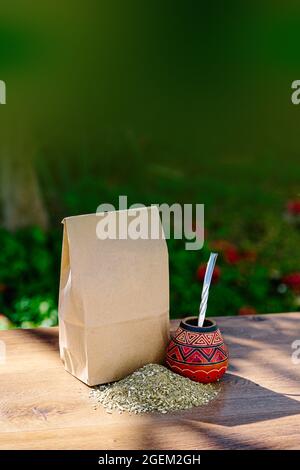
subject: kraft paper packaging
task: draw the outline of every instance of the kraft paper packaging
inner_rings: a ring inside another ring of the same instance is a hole
[[[97,234],[97,225],[99,221],[99,213],[66,218],[63,222],[64,226],[59,299],[59,332],[60,354],[66,370],[88,385],[102,384],[120,379],[147,363],[159,363],[163,361],[169,334],[169,281],[167,245],[164,237],[157,239],[98,239]],[[127,217],[148,216],[162,230],[157,207],[114,212],[118,224],[121,217],[126,212]]]

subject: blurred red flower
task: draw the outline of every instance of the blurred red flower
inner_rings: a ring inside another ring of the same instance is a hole
[[[0,283],[0,293],[2,293],[6,291],[7,289],[7,285],[3,283]]]
[[[242,252],[241,256],[243,260],[251,262],[255,262],[257,258],[257,253],[253,250],[248,250],[243,252]]]
[[[213,249],[222,253],[224,258],[225,262],[232,265],[236,264],[241,261],[255,262],[257,256],[256,252],[252,250],[244,251],[239,250],[237,246],[230,242],[225,240],[217,240],[212,243]]]
[[[295,273],[291,273],[282,277],[282,283],[286,284],[289,288],[290,288],[296,293],[300,293],[300,272],[293,272]]]
[[[217,240],[212,243],[212,245],[213,249],[222,253],[225,261],[229,264],[233,264],[237,263],[240,259],[240,255],[236,246],[228,241],[224,240]]]
[[[232,245],[229,241],[221,239],[219,240],[217,240],[213,241],[211,245],[212,245],[213,249],[217,250],[215,251],[223,252],[232,246]]]
[[[295,216],[300,215],[300,199],[294,199],[296,200],[292,200],[288,201],[286,208],[288,213],[291,215]]]
[[[244,306],[240,308],[238,312],[238,315],[253,315],[257,314],[257,312],[255,308],[250,306]]]
[[[237,264],[242,259],[242,255],[240,254],[238,248],[233,245],[232,245],[226,249],[223,254],[224,256],[224,260],[229,264]]]
[[[204,263],[200,265],[199,266],[197,270],[197,278],[199,282],[203,282],[204,280],[206,269],[207,264],[205,263]],[[217,266],[215,266],[212,278],[212,282],[214,283],[218,282],[219,278],[220,278],[221,272],[220,268]]]

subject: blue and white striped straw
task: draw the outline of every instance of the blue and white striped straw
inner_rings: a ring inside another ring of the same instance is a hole
[[[202,327],[205,319],[205,314],[206,314],[209,291],[209,290],[216,261],[216,259],[218,255],[217,253],[211,253],[210,256],[209,260],[207,264],[204,280],[202,292],[201,297],[201,301],[199,309],[199,311],[198,326]]]

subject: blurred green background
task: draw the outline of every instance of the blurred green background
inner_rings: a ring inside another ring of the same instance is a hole
[[[262,1],[258,2],[228,1],[215,2],[163,0],[98,0],[51,2],[10,1],[2,0],[1,5],[0,32],[0,78],[7,84],[7,104],[0,106],[1,227],[0,232],[0,328],[54,325],[57,321],[57,301],[62,230],[60,222],[64,216],[94,212],[102,202],[117,204],[119,194],[127,194],[129,203],[205,203],[206,246],[200,252],[185,251],[183,241],[169,240],[170,264],[171,317],[197,313],[205,263],[210,250],[214,249],[220,253],[208,310],[209,315],[252,314],[300,310],[300,238],[299,139],[300,107],[291,104],[291,82],[300,78],[300,58],[298,50],[300,35],[300,6],[295,2]]]

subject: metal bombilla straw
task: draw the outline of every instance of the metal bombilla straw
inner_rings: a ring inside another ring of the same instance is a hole
[[[209,290],[216,261],[216,259],[218,255],[217,253],[211,253],[210,256],[209,260],[207,264],[204,280],[201,297],[201,301],[199,309],[199,313],[198,324],[199,327],[202,327],[205,319],[205,314],[206,314],[209,291]]]

